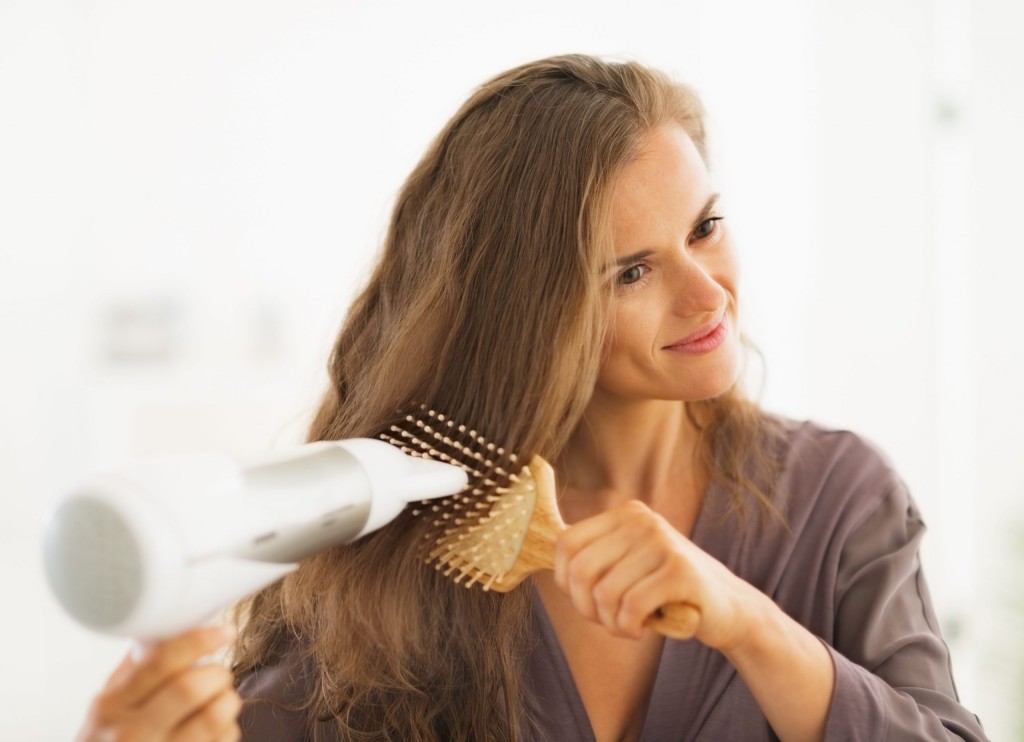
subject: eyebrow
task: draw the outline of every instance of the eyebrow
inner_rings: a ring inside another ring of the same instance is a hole
[[[609,265],[608,268],[617,267],[627,267],[652,255],[655,251],[651,249],[646,249],[629,255],[618,258]],[[713,211],[720,196],[720,193],[715,193],[710,196],[701,210],[693,221],[692,228],[696,228],[701,223],[708,218]]]
[[[642,260],[648,257],[655,252],[652,250],[648,249],[616,259],[609,267],[626,267]]]
[[[708,199],[704,206],[695,219],[692,226],[694,228],[710,216],[714,209],[720,196],[720,193],[713,193]]]

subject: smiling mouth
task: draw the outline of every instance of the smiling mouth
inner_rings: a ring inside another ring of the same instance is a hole
[[[728,332],[728,315],[724,312],[721,317],[715,321],[706,325],[691,335],[664,347],[663,350],[691,354],[702,354],[713,350],[721,345]]]

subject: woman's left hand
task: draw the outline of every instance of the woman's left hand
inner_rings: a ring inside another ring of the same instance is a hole
[[[726,652],[741,645],[749,634],[752,619],[767,597],[698,547],[673,527],[667,520],[640,501],[630,501],[570,526],[557,540],[554,573],[556,583],[568,594],[575,607],[587,617],[603,625],[614,635],[638,638],[644,633],[643,621],[661,606],[673,603],[687,603],[700,610],[701,618],[695,638],[708,646]]]

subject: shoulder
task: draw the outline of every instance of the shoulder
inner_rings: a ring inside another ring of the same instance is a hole
[[[854,466],[868,466],[872,468],[891,470],[893,465],[883,451],[871,440],[849,429],[830,427],[811,420],[799,420],[771,414],[764,414],[766,424],[785,448],[788,462],[795,465],[828,466],[847,464]]]
[[[905,492],[901,479],[887,456],[873,442],[850,430],[825,426],[815,422],[766,415],[766,421],[777,442],[781,468],[776,492],[789,518],[811,517],[812,511],[818,520],[840,521],[853,528],[865,520],[888,498],[896,492]]]
[[[275,664],[256,668],[242,678],[237,685],[237,691],[243,699],[243,706],[239,719],[243,742],[301,742],[307,738],[308,721],[304,707],[309,703],[312,687],[306,666],[299,654],[288,654]]]
[[[766,419],[775,439],[781,468],[772,496],[785,524],[766,526],[752,541],[744,568],[752,577],[751,581],[774,598],[790,615],[830,643],[834,635],[837,596],[847,593],[851,580],[863,578],[862,566],[896,551],[912,559],[923,525],[918,521],[907,490],[888,457],[873,442],[849,430],[828,427],[817,423],[775,417]]]

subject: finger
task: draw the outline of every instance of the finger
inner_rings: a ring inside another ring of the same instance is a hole
[[[694,595],[686,564],[668,560],[632,584],[623,592],[614,621],[619,631],[631,636],[642,636],[644,629],[644,622],[663,606],[671,603],[694,602]]]
[[[242,738],[242,732],[240,722],[234,722],[230,727],[223,732],[221,736],[213,742],[240,742]]]
[[[242,698],[232,689],[228,689],[213,698],[203,707],[182,721],[170,737],[170,742],[208,742],[212,740],[219,742],[240,739],[240,730],[237,720],[242,707]]]
[[[154,728],[168,732],[178,727],[225,692],[233,692],[231,672],[225,667],[211,664],[187,669],[181,672],[150,697],[140,710],[150,722]],[[214,736],[207,734],[206,739]]]
[[[107,679],[102,689],[103,691],[107,691],[115,689],[119,687],[134,669],[136,664],[132,657],[131,652],[127,652],[118,665]]]
[[[652,511],[640,501],[631,501],[571,525],[559,536],[556,542],[554,571],[555,581],[565,591],[568,586],[568,578],[567,567],[570,560],[587,545],[619,528],[624,522],[639,517],[649,516]]]
[[[135,663],[129,651],[107,679],[102,688],[90,704],[89,715],[98,723],[102,725],[121,718],[131,707],[122,693],[122,688],[135,670]]]
[[[564,587],[578,611],[592,620],[602,623],[609,629],[613,629],[619,594],[629,581],[638,579],[655,565],[656,555],[650,553],[651,544],[663,542],[660,531],[671,527],[641,503],[632,503],[615,509],[614,517],[603,519],[605,526],[611,523],[611,530],[591,530],[593,539],[574,554],[568,556],[565,568],[566,574]],[[604,581],[609,571],[614,569],[620,576],[618,582],[610,583],[598,590],[596,586]],[[635,560],[637,554],[647,554],[644,562],[638,564]],[[624,565],[633,565],[633,571],[623,571]]]
[[[590,542],[568,560],[565,567],[566,575],[564,588],[574,606],[581,614],[594,621],[601,621],[598,606],[598,598],[595,594],[595,588],[615,565],[626,557],[632,544],[621,532],[614,531]]]
[[[644,585],[646,589],[664,587],[659,582],[650,578],[656,577],[668,560],[679,557],[664,547],[655,539],[633,544],[634,548],[608,570],[594,586],[592,593],[599,621],[613,634],[638,638],[643,634],[642,628],[630,622],[624,623],[623,616],[631,617],[631,610],[623,614],[623,604],[637,585]]]
[[[568,575],[566,589],[573,604],[580,612],[603,625],[615,635],[624,636],[615,619],[622,596],[629,586],[662,564],[675,547],[674,539],[680,536],[670,524],[644,507],[631,506],[620,509],[611,530],[599,535],[577,554],[569,558],[566,569]]]
[[[197,629],[153,645],[139,662],[135,663],[133,670],[119,678],[118,685],[111,688],[118,696],[121,703],[130,706],[142,704],[171,678],[234,639],[234,630],[226,626]]]

